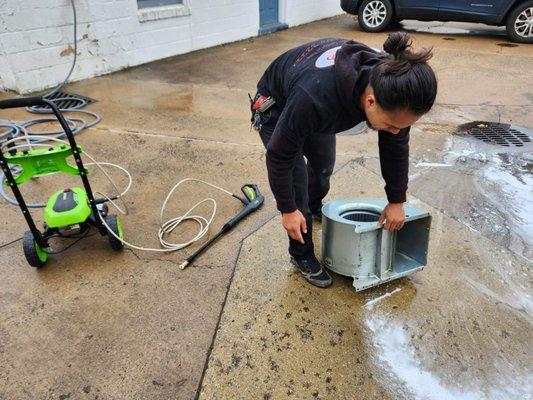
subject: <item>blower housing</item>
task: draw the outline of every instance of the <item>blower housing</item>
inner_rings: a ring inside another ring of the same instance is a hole
[[[431,217],[428,213],[409,206],[405,207],[406,220],[404,226],[401,230],[391,232],[384,229],[378,221],[380,215],[387,204],[385,200],[373,199],[355,199],[351,200],[335,200],[324,205],[322,209],[322,263],[329,269],[339,274],[355,278],[353,284],[357,292],[413,273],[422,270],[427,263]]]

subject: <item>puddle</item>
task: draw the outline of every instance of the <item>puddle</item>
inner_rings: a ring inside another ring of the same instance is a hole
[[[381,303],[401,291],[401,287],[365,302],[365,327],[368,332],[366,336],[376,373],[395,399],[424,400],[485,400],[514,398],[529,399],[531,392],[531,373],[523,370],[511,361],[505,359],[501,354],[485,352],[485,357],[495,358],[488,363],[494,367],[487,371],[488,375],[482,376],[475,372],[472,377],[465,372],[474,358],[468,356],[467,346],[464,350],[460,372],[446,360],[445,351],[438,351],[443,342],[436,330],[431,330],[432,334],[416,335],[421,333],[419,329],[409,325],[405,319],[395,317],[393,313],[384,311],[388,306]],[[467,329],[475,348],[484,347],[482,343],[476,344],[471,332]],[[496,348],[500,345],[492,340]]]
[[[494,131],[484,132],[466,132],[469,128],[482,126],[480,122],[462,125],[447,139],[440,154],[428,157],[424,156],[416,161],[409,177],[412,189],[422,199],[473,230],[492,240],[496,243],[529,260],[533,259],[533,130],[522,127],[504,124],[494,124]]]
[[[445,387],[443,383],[431,372],[424,369],[417,358],[415,350],[411,345],[407,335],[402,327],[397,324],[392,324],[384,318],[378,315],[373,315],[366,320],[366,325],[372,334],[372,345],[378,349],[377,358],[381,366],[385,366],[389,375],[389,384],[391,391],[397,395],[402,394],[401,398],[432,400],[480,400],[479,393],[464,392],[454,389]]]
[[[498,376],[490,382],[481,382],[479,378],[464,376],[465,383],[460,382],[456,379],[449,379],[454,383],[450,384],[422,363],[424,356],[422,347],[411,343],[410,336],[406,328],[398,323],[388,320],[386,316],[370,310],[365,323],[370,333],[369,340],[375,355],[374,359],[378,372],[382,377],[386,387],[396,399],[424,400],[484,400],[517,398],[526,399],[531,399],[531,384],[528,376],[517,376],[511,367],[494,366],[494,371]],[[432,356],[425,359],[431,360]]]
[[[494,236],[503,236],[506,247],[517,253],[522,255],[529,259],[533,258],[533,189],[533,147],[531,142],[522,147],[502,147],[480,141],[473,138],[453,136],[447,140],[444,156],[445,164],[452,164],[454,171],[472,175],[476,185],[476,189],[485,201],[472,204],[469,215],[464,216],[469,226],[481,232],[489,230]]]

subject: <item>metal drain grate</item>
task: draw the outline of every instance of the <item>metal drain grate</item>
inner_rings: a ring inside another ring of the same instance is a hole
[[[73,93],[63,91],[59,91],[50,96],[44,97],[53,101],[57,105],[59,109],[64,110],[70,109],[71,110],[76,109],[80,109],[91,103],[96,102],[96,100],[80,95]],[[50,111],[49,107],[32,107],[33,110],[38,111]]]
[[[475,123],[463,125],[460,131],[465,134],[488,143],[496,144],[508,147],[511,146],[522,147],[526,143],[531,143],[531,132],[526,128],[507,124],[486,122],[475,122]]]
[[[352,210],[344,212],[339,216],[348,220],[356,222],[376,222],[379,220],[380,214],[373,211],[359,210]]]

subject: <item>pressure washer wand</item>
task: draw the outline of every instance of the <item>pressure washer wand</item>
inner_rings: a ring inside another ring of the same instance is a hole
[[[185,269],[195,258],[201,254],[219,238],[223,235],[228,232],[244,218],[251,213],[259,209],[264,202],[264,197],[260,192],[258,186],[254,184],[246,184],[240,188],[245,197],[244,199],[234,195],[236,197],[245,205],[245,208],[225,224],[220,230],[220,231],[185,260],[180,266],[181,269]]]

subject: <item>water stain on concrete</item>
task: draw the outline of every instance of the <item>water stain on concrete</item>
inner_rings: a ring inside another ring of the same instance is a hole
[[[187,112],[192,112],[194,109],[194,88],[191,86],[186,86],[176,90],[165,93],[155,98],[153,102],[153,107],[160,110],[172,111]]]

